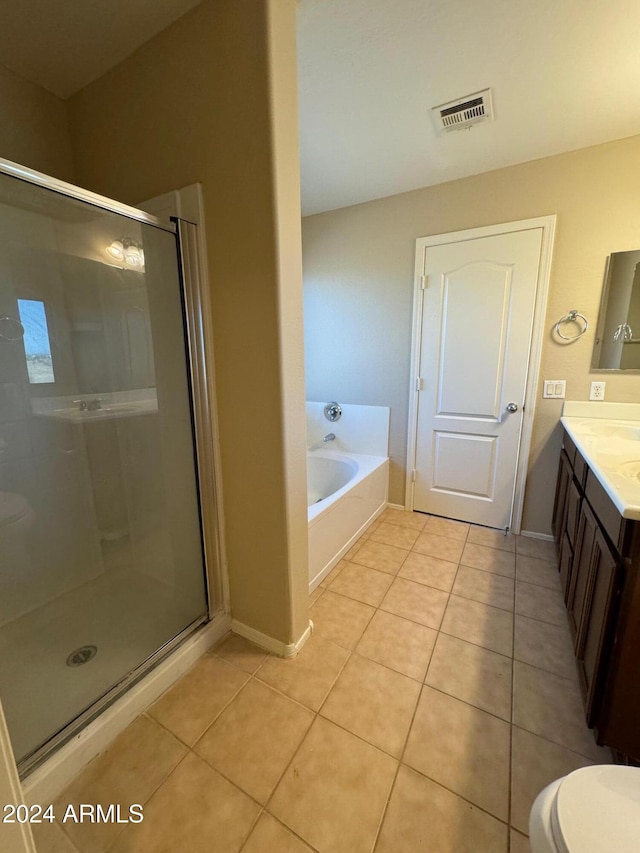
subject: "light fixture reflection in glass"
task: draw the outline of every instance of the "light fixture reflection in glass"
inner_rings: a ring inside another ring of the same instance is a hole
[[[144,253],[139,243],[129,238],[124,237],[113,241],[105,250],[108,255],[115,260],[123,262],[127,265],[139,269],[144,266]]]
[[[131,266],[140,267],[144,264],[144,258],[142,250],[137,244],[132,244],[127,246],[124,252],[124,259],[127,264]]]
[[[120,261],[124,260],[124,249],[122,241],[118,240],[114,240],[110,245],[106,247],[106,253],[110,255],[113,258]]]

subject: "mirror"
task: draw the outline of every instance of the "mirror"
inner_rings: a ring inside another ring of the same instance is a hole
[[[603,292],[600,308],[591,370],[603,371],[616,370],[629,370],[640,371],[640,250],[613,253],[609,256],[605,273]]]

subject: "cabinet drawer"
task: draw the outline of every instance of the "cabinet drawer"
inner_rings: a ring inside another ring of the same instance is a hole
[[[587,464],[577,449],[576,449],[574,461],[574,476],[582,490],[584,490],[587,477],[588,468]]]
[[[628,522],[622,517],[610,498],[591,470],[588,470],[585,491],[586,497],[601,526],[618,552],[623,553],[624,534]]]

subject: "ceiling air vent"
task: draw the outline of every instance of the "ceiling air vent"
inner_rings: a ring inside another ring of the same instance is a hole
[[[494,120],[490,88],[481,91],[432,108],[432,112],[438,133],[449,132],[468,128],[476,124]]]

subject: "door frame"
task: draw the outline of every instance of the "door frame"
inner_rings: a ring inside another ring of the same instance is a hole
[[[549,287],[556,221],[557,217],[553,214],[546,216],[418,238],[416,240],[415,258],[409,405],[405,492],[405,509],[414,510],[414,473],[417,447],[418,381],[422,330],[424,251],[431,247],[538,228],[542,228],[542,238],[531,342],[528,360],[522,427],[520,437],[513,497],[511,532],[520,534],[530,450],[540,370],[545,318]]]

